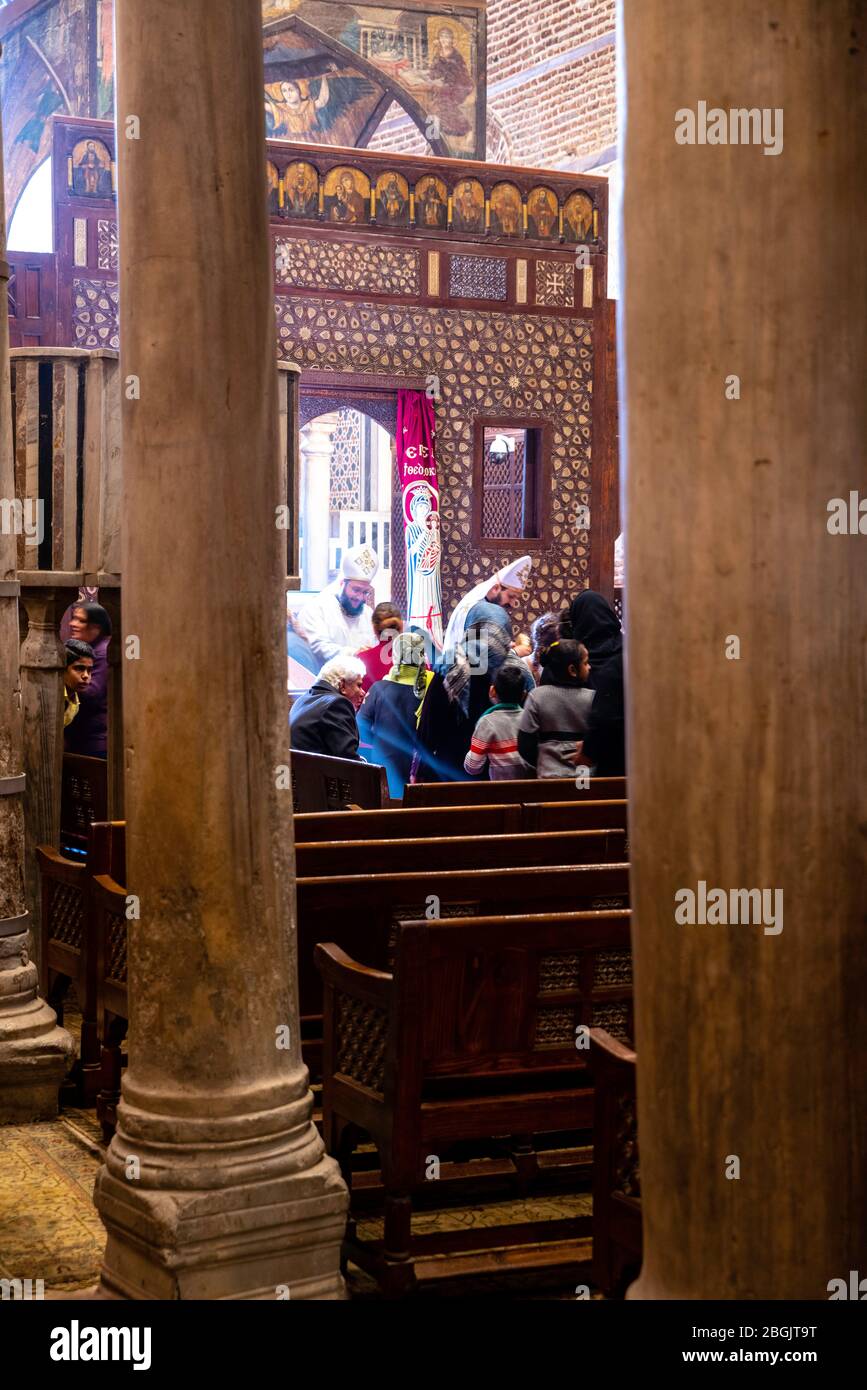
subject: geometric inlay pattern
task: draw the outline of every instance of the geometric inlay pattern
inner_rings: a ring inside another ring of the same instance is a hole
[[[535,1036],[533,1043],[534,1050],[542,1047],[563,1045],[575,1042],[576,1035],[575,1028],[575,1006],[540,1008],[537,1012]]]
[[[50,894],[49,903],[49,939],[62,943],[71,949],[80,950],[82,942],[84,899],[81,887],[56,881],[52,884],[50,880],[46,880],[44,890]]]
[[[631,951],[601,951],[596,954],[595,965],[594,986],[632,984],[632,962]]]
[[[539,993],[549,993],[564,990],[576,990],[579,985],[578,971],[580,956],[577,952],[551,954],[543,957],[539,961],[538,986]]]
[[[107,977],[120,982],[125,982],[127,978],[127,925],[125,917],[115,914],[108,914],[107,918],[108,950]]]
[[[616,1123],[614,1149],[615,1157],[614,1190],[635,1198],[641,1198],[640,1168],[637,1135],[636,1099],[630,1095],[623,1095],[618,1098],[618,1111]]]
[[[116,220],[110,219],[97,219],[97,264],[99,269],[113,271],[118,270],[118,224]]]
[[[507,262],[505,258],[474,255],[452,255],[450,260],[449,292],[452,297],[505,301],[507,297]]]
[[[337,1029],[337,1071],[378,1092],[383,1090],[385,1053],[388,1025],[388,1014],[376,1005],[339,993],[335,997],[338,1006]]]
[[[75,278],[73,284],[72,320],[76,346],[82,348],[109,348],[119,351],[118,307],[119,295],[118,286],[110,282],[88,280]]]
[[[540,259],[536,261],[536,304],[548,307],[574,307],[575,277],[574,267],[568,263]]]
[[[435,402],[438,475],[443,548],[442,563],[444,613],[470,589],[515,555],[491,543],[472,544],[474,421],[480,416],[530,416],[549,423],[551,441],[551,491],[543,501],[550,519],[550,544],[534,550],[532,575],[519,613],[522,627],[545,611],[559,611],[588,580],[588,546],[572,520],[579,504],[589,506],[592,402],[592,325],[580,318],[519,314],[456,306],[412,306],[280,294],[275,302],[280,356],[308,370],[376,375],[400,383],[401,378],[437,375],[441,398]]]
[[[297,238],[278,237],[276,241],[275,270],[277,282],[298,288],[339,289],[407,295],[420,294],[420,253],[415,250],[373,245],[362,245]]]

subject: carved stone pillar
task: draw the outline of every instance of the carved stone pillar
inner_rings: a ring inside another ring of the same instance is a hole
[[[26,830],[26,881],[28,904],[35,921],[39,921],[40,903],[39,877],[34,848],[41,843],[57,847],[60,827],[64,697],[63,678],[65,655],[59,632],[62,615],[78,596],[77,576],[69,575],[69,586],[57,583],[63,576],[50,572],[31,571],[22,577],[21,597],[28,621],[28,631],[19,651],[23,714],[24,764],[27,780],[24,802]],[[37,938],[34,942],[34,952],[39,958],[40,944]]]
[[[867,422],[867,81],[856,4],[793,0],[781,7],[750,0],[640,0],[623,6],[626,76],[623,432],[627,449],[628,729],[644,1265],[632,1298],[826,1300],[830,1280],[867,1272],[867,1011],[865,1007],[865,629],[865,536],[829,532],[829,505],[863,487]],[[729,107],[764,109],[766,125],[751,143],[734,142]],[[718,101],[727,143],[707,143],[703,115]],[[730,895],[759,889],[782,894],[759,904]]]
[[[58,1090],[75,1046],[69,1034],[57,1025],[56,1015],[37,994],[37,965],[33,959],[25,882],[25,774],[22,727],[22,693],[19,672],[19,627],[15,532],[0,528],[0,1123],[48,1118],[57,1113]],[[5,212],[3,204],[2,143],[0,139],[0,498],[10,501],[15,497],[12,439],[7,291],[8,269],[5,259]]]
[[[129,1057],[115,1133],[94,1197],[109,1234],[102,1278],[104,1290],[136,1298],[272,1298],[286,1285],[293,1299],[340,1299],[339,1246],[345,1223],[346,1190],[314,1127],[298,1029],[292,792],[277,790],[278,768],[288,763],[285,633],[286,532],[275,525],[280,496],[275,327],[264,183],[261,10],[258,1],[120,0],[116,9],[118,92],[122,377],[139,377],[140,399],[122,401],[124,468],[123,565],[124,631],[140,638],[140,658],[124,661],[127,859],[129,890],[140,897],[140,920],[128,923]],[[123,139],[126,118],[139,117],[140,139]]]
[[[333,449],[333,434],[337,424],[337,416],[333,412],[313,419],[301,429],[300,444],[302,463],[302,484],[304,503],[304,527],[302,569],[302,585],[303,589],[319,591],[329,583],[329,511],[331,468]]]

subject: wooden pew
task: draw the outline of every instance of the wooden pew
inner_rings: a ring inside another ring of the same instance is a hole
[[[107,789],[107,764],[105,759],[64,752],[62,760],[60,832],[60,849],[68,858],[84,857],[87,852],[89,826],[94,822],[105,822],[108,812]]]
[[[296,864],[299,877],[388,873],[395,870],[433,870],[530,867],[540,865],[600,864],[626,861],[626,832],[621,829],[591,829],[549,833],[492,835],[481,837],[456,836],[338,841],[330,843],[296,844]]]
[[[640,1269],[642,1256],[642,1228],[636,1110],[636,1055],[625,1038],[613,1038],[603,1025],[590,1029],[590,1062],[595,1090],[594,1119],[593,1278],[606,1297],[622,1297]],[[626,1029],[627,1038],[632,1036],[631,1030]]]
[[[314,949],[317,943],[330,940],[355,959],[378,969],[388,968],[399,921],[424,918],[429,910],[443,918],[468,917],[500,912],[525,913],[528,923],[534,920],[533,914],[568,911],[604,911],[628,907],[628,864],[616,863],[602,865],[499,869],[431,870],[378,874],[301,878],[297,880],[299,1001],[304,1058],[315,1080],[321,1072],[322,988],[314,963]]]
[[[41,988],[44,996],[63,1023],[64,1003],[70,982],[74,982],[82,1018],[79,1055],[70,1074],[77,1098],[83,1105],[94,1101],[99,1084],[99,1038],[97,1020],[97,961],[90,895],[94,874],[111,871],[125,878],[124,823],[95,822],[90,824],[86,856],[72,861],[50,846],[38,846],[36,852],[41,889]]]
[[[349,759],[333,758],[324,755],[292,749],[290,756],[290,765],[294,811],[301,812],[343,811],[351,807],[378,808],[389,804],[387,775],[384,767]]]
[[[122,1046],[128,1026],[126,889],[109,874],[98,874],[93,879],[91,887],[91,904],[96,952],[97,1025],[100,1047],[99,1089],[96,1098],[96,1114],[101,1124],[105,1141],[109,1142],[115,1129],[117,1105],[119,1101],[123,1061]]]
[[[470,835],[474,837],[554,830],[625,829],[627,824],[627,803],[625,799],[605,800],[515,803],[494,805],[425,807],[296,814],[294,822],[296,844],[309,844],[335,840],[340,841]]]
[[[439,783],[416,783],[405,786],[404,807],[472,806],[513,802],[626,799],[626,779],[622,777],[590,779],[589,787],[579,789],[574,778],[562,778]]]
[[[333,942],[316,946],[316,963],[322,975],[325,995],[323,1117],[326,1148],[337,1158],[351,1191],[353,1150],[362,1132],[370,1135],[379,1151],[385,1197],[385,1228],[382,1242],[361,1241],[351,1211],[343,1254],[376,1276],[389,1295],[400,1295],[414,1287],[419,1257],[443,1253],[443,1237],[411,1238],[412,1195],[424,1186],[431,1155],[443,1161],[449,1146],[464,1141],[512,1134],[525,1159],[534,1134],[589,1129],[593,1123],[593,1094],[582,1034],[596,1023],[624,1032],[632,1028],[632,995],[628,911],[403,922],[398,927],[393,975],[359,963]],[[469,1230],[451,1239],[452,1251],[559,1240],[574,1261],[580,1221],[531,1223],[502,1232]],[[526,1250],[496,1251],[496,1268],[526,1261]]]

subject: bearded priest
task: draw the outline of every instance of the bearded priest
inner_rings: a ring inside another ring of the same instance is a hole
[[[319,595],[308,600],[297,612],[295,628],[308,644],[315,658],[317,670],[327,661],[339,654],[353,654],[363,648],[372,646],[376,640],[371,619],[372,582],[379,568],[379,558],[369,545],[361,545],[344,553],[340,574]]]

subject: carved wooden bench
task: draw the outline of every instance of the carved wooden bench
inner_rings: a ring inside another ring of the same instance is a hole
[[[582,1035],[594,1024],[625,1035],[632,1029],[632,982],[628,911],[485,917],[431,922],[403,922],[398,926],[393,974],[364,966],[331,942],[316,947],[316,962],[325,984],[323,1118],[326,1147],[337,1159],[351,1189],[353,1151],[363,1133],[369,1134],[378,1148],[385,1194],[385,1227],[382,1241],[361,1241],[351,1210],[343,1254],[377,1277],[388,1294],[403,1294],[415,1286],[417,1260],[435,1252],[411,1233],[412,1197],[430,1178],[432,1160],[442,1162],[451,1144],[507,1134],[516,1137],[516,1172],[526,1182],[532,1135],[592,1128],[593,1092]],[[501,1232],[471,1230],[455,1238],[451,1251],[502,1244],[498,1265],[527,1258],[517,1247],[549,1240],[573,1244],[582,1233],[580,1218],[532,1224]],[[431,1243],[442,1254],[442,1238]]]
[[[607,1297],[622,1297],[640,1269],[642,1256],[642,1232],[640,1174],[637,1134],[636,1094],[636,1053],[630,1047],[631,1030],[626,1030],[626,1037],[612,1037],[602,1024],[590,1030],[590,1060],[595,1090],[594,1129],[593,1254],[593,1280]]]

